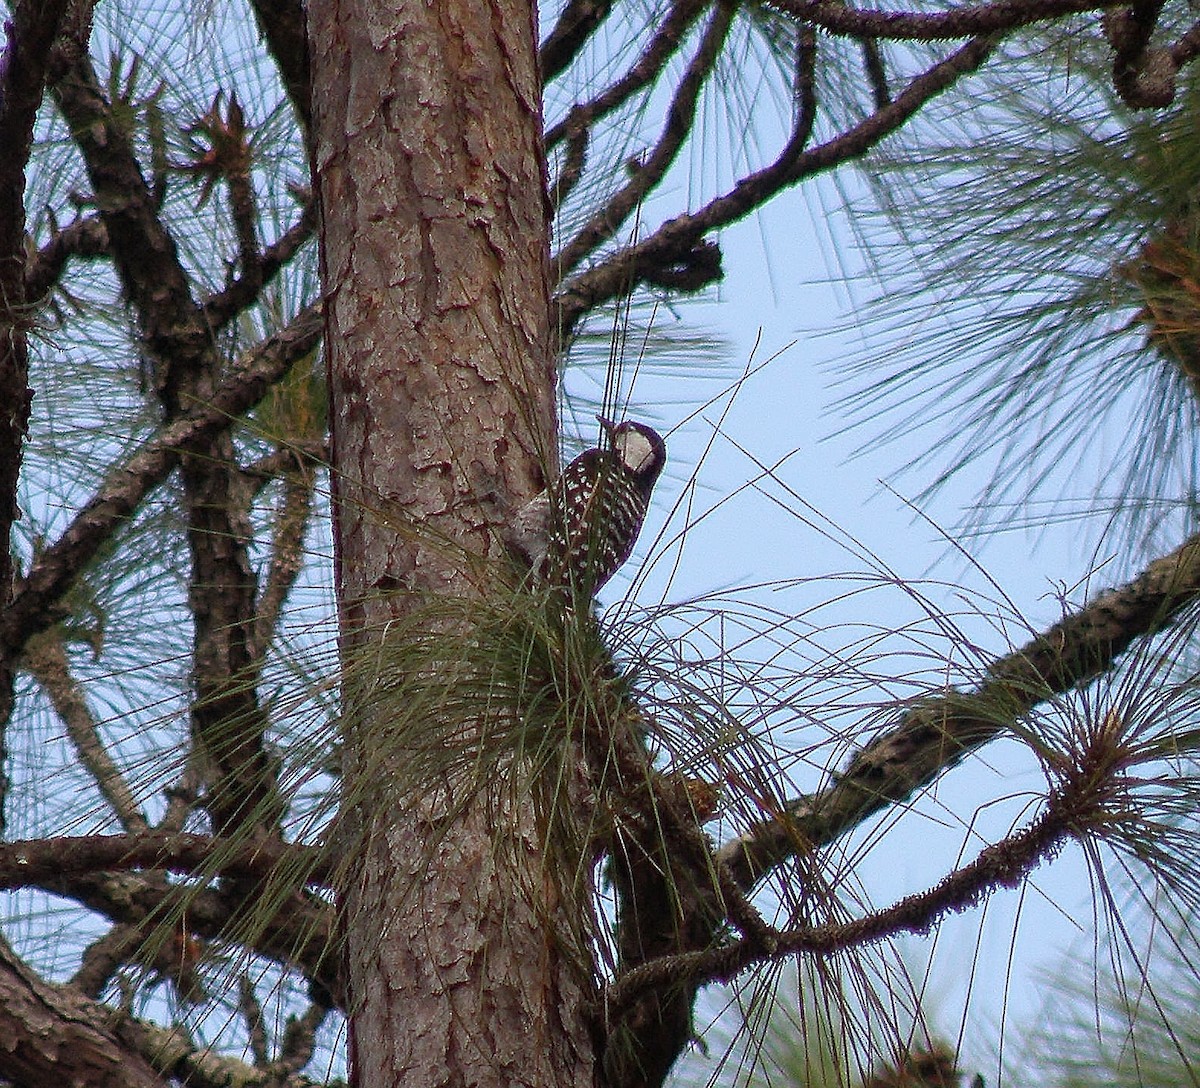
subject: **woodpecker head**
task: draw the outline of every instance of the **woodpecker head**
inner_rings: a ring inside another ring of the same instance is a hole
[[[635,477],[640,485],[648,491],[654,485],[666,462],[665,442],[652,428],[639,423],[628,421],[617,423],[602,417],[597,417],[611,444],[612,451],[618,465]]]

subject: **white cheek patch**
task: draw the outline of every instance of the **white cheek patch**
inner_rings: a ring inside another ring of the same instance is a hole
[[[635,473],[643,471],[653,462],[655,455],[654,448],[645,436],[636,431],[631,430],[619,436],[617,451],[621,463]]]

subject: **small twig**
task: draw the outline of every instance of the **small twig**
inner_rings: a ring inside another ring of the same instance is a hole
[[[890,103],[891,99],[883,53],[878,38],[864,38],[861,43],[865,73],[871,90],[875,109],[882,109]]]
[[[565,156],[550,189],[551,207],[556,211],[560,209],[581,178],[586,161],[586,154],[588,143],[588,129],[583,129],[568,138]]]
[[[1171,56],[1179,68],[1193,61],[1200,53],[1200,22],[1196,22],[1188,29],[1170,49]]]
[[[289,440],[287,444],[242,467],[241,472],[254,486],[254,495],[258,494],[265,486],[287,473],[296,469],[298,463],[314,468],[328,467],[330,458],[329,443],[327,439]]]
[[[102,221],[95,215],[78,218],[61,230],[54,230],[48,242],[31,255],[25,270],[25,286],[27,303],[36,303],[49,293],[58,281],[69,258],[74,257],[94,257],[106,254],[108,250],[108,236]]]
[[[263,285],[271,282],[279,272],[314,235],[317,221],[315,201],[309,195],[305,200],[299,217],[275,242],[265,248],[256,259],[257,271],[252,275],[245,275],[234,280],[202,303],[204,318],[214,328],[222,328],[238,314],[245,311],[259,299]]]
[[[246,1024],[248,1043],[254,1064],[258,1068],[266,1068],[270,1063],[269,1042],[261,1005],[258,1000],[253,982],[247,973],[243,972],[238,976],[238,1008]]]
[[[304,541],[311,520],[313,492],[315,484],[314,474],[293,459],[293,470],[284,475],[283,492],[276,510],[272,535],[272,548],[267,577],[257,605],[254,641],[257,663],[260,668],[273,638],[282,607],[303,566],[305,558]]]
[[[312,1058],[316,1045],[316,1034],[329,1015],[330,1010],[328,1006],[313,1002],[300,1017],[290,1016],[286,1023],[279,1049],[280,1054],[278,1064],[289,1072],[296,1072],[305,1067]]]

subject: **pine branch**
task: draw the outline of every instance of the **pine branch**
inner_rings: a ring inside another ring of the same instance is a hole
[[[25,272],[25,174],[33,140],[33,128],[46,84],[53,45],[68,6],[66,0],[18,0],[5,28],[7,41],[0,62],[0,204],[0,444],[0,613],[8,606],[13,590],[15,571],[13,560],[12,529],[20,514],[17,497],[21,465],[32,406],[33,389],[29,388],[29,357],[27,335],[30,318]],[[0,765],[8,761],[3,731],[14,709],[13,676],[9,662],[0,660]],[[0,775],[0,828],[4,820],[6,784]]]
[[[81,764],[85,767],[122,827],[126,832],[137,833],[148,831],[148,824],[124,776],[111,757],[102,740],[80,685],[71,674],[68,656],[60,628],[55,627],[30,640],[22,662],[49,697],[74,747]]]
[[[159,1073],[135,1047],[131,1047],[112,1022],[113,1011],[90,1000],[70,986],[55,986],[43,981],[20,961],[7,942],[0,936],[0,1026],[6,1043],[0,1048],[0,1077],[7,1083],[27,1085],[61,1083],[87,1084],[96,1088],[166,1088],[173,1079]]]
[[[546,85],[564,71],[578,54],[594,31],[607,16],[612,7],[612,0],[572,0],[564,6],[555,25],[540,46],[538,59],[543,81]]]
[[[930,698],[904,712],[894,727],[859,752],[832,785],[817,794],[790,802],[786,812],[722,846],[719,854],[743,888],[749,889],[773,868],[801,851],[829,843],[885,807],[902,802],[975,749],[997,737],[1037,705],[1107,672],[1134,641],[1166,630],[1200,595],[1200,537],[1198,533],[1173,552],[1156,560],[1129,583],[1103,593],[1014,652],[994,661],[976,689]]]
[[[187,931],[204,940],[230,941],[231,935],[243,949],[303,973],[330,1003],[340,1005],[342,999],[338,972],[339,954],[333,907],[314,896],[280,890],[277,903],[260,895],[239,899],[202,887],[168,883],[161,872],[149,870],[142,872],[84,872],[48,874],[22,885],[68,898],[114,923],[162,935],[162,926],[175,926],[186,915]],[[15,861],[10,851],[6,868]],[[285,883],[296,883],[290,872]],[[120,843],[110,851],[115,855]]]
[[[252,0],[252,6],[259,29],[278,68],[285,88],[303,128],[308,131],[311,121],[310,98],[311,92],[308,48],[304,7],[300,0]]]
[[[720,0],[667,108],[664,127],[657,143],[648,153],[629,166],[630,180],[606,201],[552,259],[556,278],[560,279],[573,270],[602,244],[612,238],[631,214],[660,182],[692,130],[700,91],[712,74],[731,25],[735,9],[733,4]]]
[[[992,3],[955,8],[944,12],[922,13],[899,10],[876,10],[851,7],[834,0],[766,0],[771,7],[834,34],[856,38],[929,41],[949,40],[1003,33],[1034,24],[1085,12],[1099,11],[1119,6],[1122,0],[996,0]]]
[[[200,834],[141,832],[136,834],[64,836],[0,843],[0,888],[9,890],[36,885],[53,878],[68,878],[74,874],[110,873],[143,870],[210,876],[216,873],[245,876],[265,881],[280,867],[287,866],[303,877],[298,883],[321,885],[327,882],[326,853],[322,848],[286,843],[274,838],[257,838],[234,843]]]
[[[574,105],[564,119],[548,129],[545,135],[545,147],[550,150],[563,140],[570,140],[590,131],[596,122],[621,107],[635,95],[651,86],[677,51],[684,36],[704,10],[706,0],[675,0],[637,59],[627,72],[585,103]]]
[[[898,129],[930,101],[951,87],[963,76],[978,69],[994,51],[999,40],[992,37],[976,38],[910,81],[894,99],[861,122],[823,144],[807,149],[806,111],[800,110],[792,136],[772,164],[739,180],[729,191],[715,198],[698,211],[667,220],[642,241],[617,250],[594,267],[578,273],[564,284],[554,299],[557,310],[555,327],[561,340],[566,343],[582,319],[597,306],[628,293],[632,286],[650,281],[664,269],[690,260],[709,232],[741,219],[783,190],[809,177],[860,157]]]
[[[58,604],[110,535],[133,514],[149,492],[163,482],[187,451],[203,449],[217,432],[228,428],[257,403],[296,361],[308,357],[318,344],[323,331],[320,306],[313,305],[299,314],[288,327],[256,346],[228,375],[208,403],[194,405],[175,421],[164,426],[139,451],[112,471],[97,492],[81,509],[57,541],[41,552],[17,587],[11,605],[0,618],[0,653],[18,653],[28,638],[62,618]]]
[[[278,274],[314,235],[317,222],[316,202],[308,193],[297,220],[275,242],[265,248],[254,260],[255,273],[250,276],[243,275],[202,303],[204,318],[213,328],[222,328],[235,317],[249,308],[257,302],[265,285],[271,283]]]
[[[25,272],[25,287],[27,303],[33,304],[43,299],[57,283],[70,257],[96,257],[108,254],[108,237],[106,229],[99,216],[82,216],[63,228],[52,230],[50,240],[29,257]]]

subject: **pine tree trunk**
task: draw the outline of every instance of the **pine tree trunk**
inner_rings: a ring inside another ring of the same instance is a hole
[[[385,635],[389,624],[436,595],[487,591],[469,578],[462,555],[499,556],[499,531],[513,506],[541,488],[546,450],[554,447],[554,368],[549,330],[548,228],[533,10],[525,0],[391,0],[315,0],[309,6],[316,169],[324,215],[323,247],[334,460],[334,511],[344,661]],[[343,888],[353,1081],[359,1085],[591,1085],[595,1050],[584,1020],[586,970],[567,956],[553,919],[562,915],[539,868],[546,864],[526,807],[486,794],[450,809],[435,782],[425,796],[404,773],[403,756],[363,750],[383,734],[352,714],[346,725],[346,796],[353,798],[354,841],[362,844]]]

